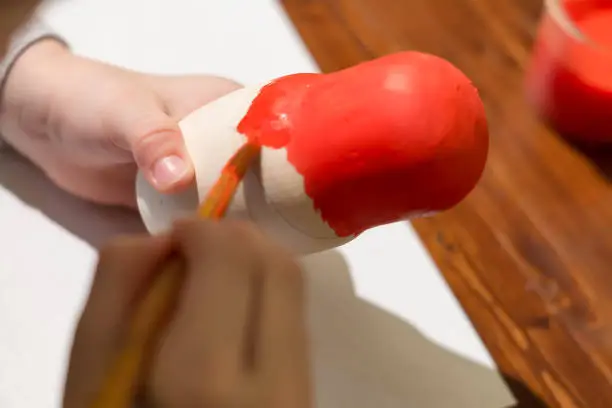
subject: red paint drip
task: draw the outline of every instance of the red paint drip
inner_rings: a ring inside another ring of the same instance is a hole
[[[482,174],[488,150],[488,133],[483,105],[475,88],[463,74],[449,63],[434,56],[413,52],[403,52],[374,60],[331,74],[301,74],[282,77],[264,87],[237,128],[255,143],[274,148],[286,147],[289,160],[304,178],[305,189],[321,216],[339,236],[355,235],[375,226],[450,208],[463,199],[473,188]]]

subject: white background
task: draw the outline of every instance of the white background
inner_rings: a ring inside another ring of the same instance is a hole
[[[320,407],[375,408],[437,407],[502,408],[513,401],[495,370],[492,360],[411,227],[405,223],[374,229],[345,247],[305,259],[311,290],[311,316],[318,403]],[[0,156],[0,373],[0,408],[39,408],[59,406],[67,356],[74,324],[88,290],[96,254],[94,248],[116,232],[143,230],[135,214],[94,207],[59,192],[26,162],[8,152]],[[48,21],[69,41],[76,52],[135,69],[159,73],[209,73],[227,76],[249,85],[294,72],[317,72],[317,68],[278,5],[272,0],[63,0],[50,5],[45,14]]]

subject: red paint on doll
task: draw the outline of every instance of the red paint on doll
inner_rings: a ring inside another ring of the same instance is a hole
[[[289,160],[304,178],[305,190],[322,217],[339,236],[355,235],[375,226],[450,208],[458,203],[473,189],[480,178],[486,161],[489,139],[484,107],[475,88],[464,74],[448,62],[435,56],[414,52],[402,52],[366,62],[332,74],[299,74],[282,77],[263,87],[237,129],[252,141],[273,148],[286,148]]]

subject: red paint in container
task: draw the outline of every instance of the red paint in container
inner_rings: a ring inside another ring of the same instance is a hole
[[[565,137],[584,144],[605,143],[612,142],[612,0],[547,0],[527,77],[527,87],[528,97],[540,114],[560,133]]]
[[[414,52],[403,52],[375,59],[332,74],[299,74],[282,77],[263,87],[237,129],[253,141],[272,148],[286,148],[288,160],[303,177],[305,191],[322,217],[339,236],[355,235],[375,226],[450,208],[462,200],[475,186],[483,171],[488,151],[488,132],[484,108],[476,89],[462,72],[445,60],[431,55]]]

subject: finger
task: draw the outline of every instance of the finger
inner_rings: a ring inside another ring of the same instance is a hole
[[[230,223],[198,222],[179,225],[176,230],[178,239],[185,252],[189,272],[188,284],[181,310],[183,318],[184,327],[189,330],[197,330],[201,338],[196,342],[203,352],[225,358],[230,365],[237,367],[241,365],[242,352],[244,348],[245,332],[252,300],[253,283],[260,265],[252,246],[242,238],[237,228]]]
[[[171,116],[179,120],[195,110],[229,93],[241,88],[242,86],[236,82],[225,78],[207,75],[190,75],[188,76],[170,77],[150,76],[150,82],[153,88],[156,89],[158,94],[164,96],[164,100],[169,109]]]
[[[212,76],[167,77],[147,75],[143,77],[158,96],[163,97],[163,105],[157,98],[151,98],[133,106],[134,111],[125,114],[118,133],[124,135],[133,153],[136,162],[148,181],[161,193],[179,192],[193,181],[194,173],[193,165],[186,151],[182,134],[177,121],[194,110],[240,87],[240,85],[230,80]]]
[[[159,191],[163,193],[177,192],[191,183],[194,176],[194,171],[192,163],[187,153],[181,131],[176,120],[170,117],[165,111],[162,106],[153,99],[134,108],[134,112],[126,112],[119,124],[120,128],[117,133],[123,135],[133,154],[136,163],[148,181]]]
[[[74,165],[61,154],[49,160],[45,168],[48,177],[63,190],[88,201],[104,205],[117,205],[137,209],[134,182],[135,184],[136,167],[133,163],[123,164],[117,164],[107,169],[100,169]]]
[[[88,406],[94,392],[98,389],[107,368],[120,348],[129,323],[132,308],[141,290],[152,276],[158,264],[168,256],[171,250],[171,242],[166,236],[150,237],[124,238],[116,240],[101,251],[100,258],[91,291],[77,328],[74,340],[65,390],[65,408]]]
[[[302,386],[308,383],[309,364],[308,353],[308,340],[306,327],[305,288],[302,270],[294,260],[280,248],[267,243],[264,264],[257,346],[255,353],[255,363],[257,368],[265,377],[283,381],[290,380],[285,386],[301,388],[291,390],[303,397],[304,390]]]
[[[187,221],[176,225],[173,234],[176,244],[184,254],[187,267],[187,276],[174,318],[168,327],[167,336],[162,344],[153,376],[153,389],[162,401],[177,401],[166,393],[190,395],[202,393],[202,387],[215,387],[215,383],[231,383],[241,377],[243,369],[245,333],[250,317],[254,277],[259,269],[259,260],[249,244],[244,242],[237,230],[231,223],[207,221]],[[173,378],[193,378],[193,381],[180,381],[176,384],[171,384]],[[201,382],[206,378],[207,384]]]

